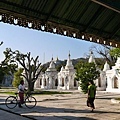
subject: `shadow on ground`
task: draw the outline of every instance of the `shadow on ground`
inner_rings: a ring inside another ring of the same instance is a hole
[[[50,119],[55,120],[53,119],[57,120],[58,118],[62,120],[62,119],[65,120],[63,119],[74,120],[95,120],[95,119],[87,117],[76,117],[76,115],[74,114],[79,113],[83,113],[85,116],[87,112],[87,115],[92,114],[94,117],[94,114],[99,114],[104,115],[106,112],[109,116],[109,114],[120,114],[120,112],[108,111],[100,111],[96,110],[93,112],[92,112],[89,110],[84,110],[86,109],[80,110],[72,109],[62,108],[46,107],[36,106],[36,107],[32,109],[26,108],[24,105],[23,108],[19,108],[17,105],[17,107],[13,109],[9,109],[4,105],[0,105],[0,109],[3,110],[4,110],[13,114],[21,115],[28,118],[35,120],[40,119],[44,120],[45,119],[47,120],[47,118]],[[65,114],[65,116],[62,115]],[[67,115],[69,116],[66,116]]]

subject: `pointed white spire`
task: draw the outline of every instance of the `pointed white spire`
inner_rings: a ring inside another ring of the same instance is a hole
[[[88,62],[90,63],[94,62],[95,64],[95,61],[94,56],[92,51],[91,50],[90,55]]]
[[[51,62],[49,66],[49,68],[55,68],[55,64],[54,63],[53,58],[52,56]]]
[[[64,69],[64,67],[62,66],[60,71],[63,71]]]
[[[103,71],[111,70],[110,69],[110,67],[107,61],[106,61],[104,65]]]
[[[74,69],[74,67],[70,58],[70,50],[69,52],[68,59],[66,64],[65,69]]]

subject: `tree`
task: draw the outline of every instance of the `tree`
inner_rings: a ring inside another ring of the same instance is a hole
[[[13,75],[16,70],[18,67],[18,66],[11,61],[9,61],[9,55],[8,57],[5,53],[4,56],[5,54],[5,58],[0,64],[0,83],[2,83],[2,79],[3,80],[5,75]],[[2,41],[0,44],[0,47],[3,43]]]
[[[5,74],[4,72],[4,68],[0,66],[0,84],[1,84]]]
[[[39,63],[38,58],[40,57],[38,56],[34,59],[35,58],[31,57],[31,53],[30,52],[26,54],[23,54],[18,51],[19,50],[13,51],[9,48],[7,48],[5,52],[4,50],[4,54],[6,55],[6,61],[8,60],[9,62],[13,62],[17,64],[17,65],[21,65],[24,70],[24,74],[22,74],[22,75],[27,82],[28,84],[28,90],[29,92],[34,91],[34,84],[40,74],[42,70],[43,66],[41,68],[41,63]],[[7,59],[8,58],[10,59]]]
[[[3,44],[3,41],[1,41],[0,46]]]
[[[115,62],[113,57],[110,55],[110,51],[113,47],[105,45],[93,45],[92,47],[91,45],[90,51],[91,51],[99,55],[105,59],[106,61],[114,63]]]
[[[0,64],[0,84],[1,84],[5,74],[4,69],[5,68],[1,65],[3,64]],[[3,40],[0,44],[0,47],[3,43]]]
[[[120,48],[114,48],[110,50],[110,54],[116,61],[117,57],[120,57]]]
[[[75,69],[76,67],[76,75],[75,80],[76,78],[77,82],[78,80],[83,93],[87,93],[88,83],[91,79],[92,81],[97,79],[95,78],[98,78],[100,73],[99,72],[96,68],[95,64],[93,63],[80,62],[76,65]]]
[[[18,87],[20,83],[21,80],[23,80],[23,77],[21,76],[23,72],[23,69],[21,68],[19,68],[18,71],[17,70],[14,74],[14,79],[12,83],[12,84],[14,87]]]

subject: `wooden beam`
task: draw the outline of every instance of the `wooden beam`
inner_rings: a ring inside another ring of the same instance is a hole
[[[116,12],[120,13],[120,10],[118,10],[102,2],[103,1],[99,2],[98,0],[90,0],[98,4],[103,6]]]

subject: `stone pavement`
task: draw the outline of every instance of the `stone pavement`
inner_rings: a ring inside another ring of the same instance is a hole
[[[36,107],[32,109],[26,108],[26,106],[22,106],[24,107],[22,108],[17,107],[13,109],[9,109],[3,104],[4,102],[8,95],[2,94],[0,94],[0,120],[120,120],[120,104],[116,104],[111,102],[111,98],[113,98],[120,97],[120,94],[116,93],[97,92],[97,94],[95,102],[96,109],[95,110],[92,114],[90,111],[90,107],[89,109],[86,105],[86,95],[76,90],[77,91],[72,91],[72,94],[63,94],[45,95],[37,95],[33,96],[38,100],[37,105]]]

